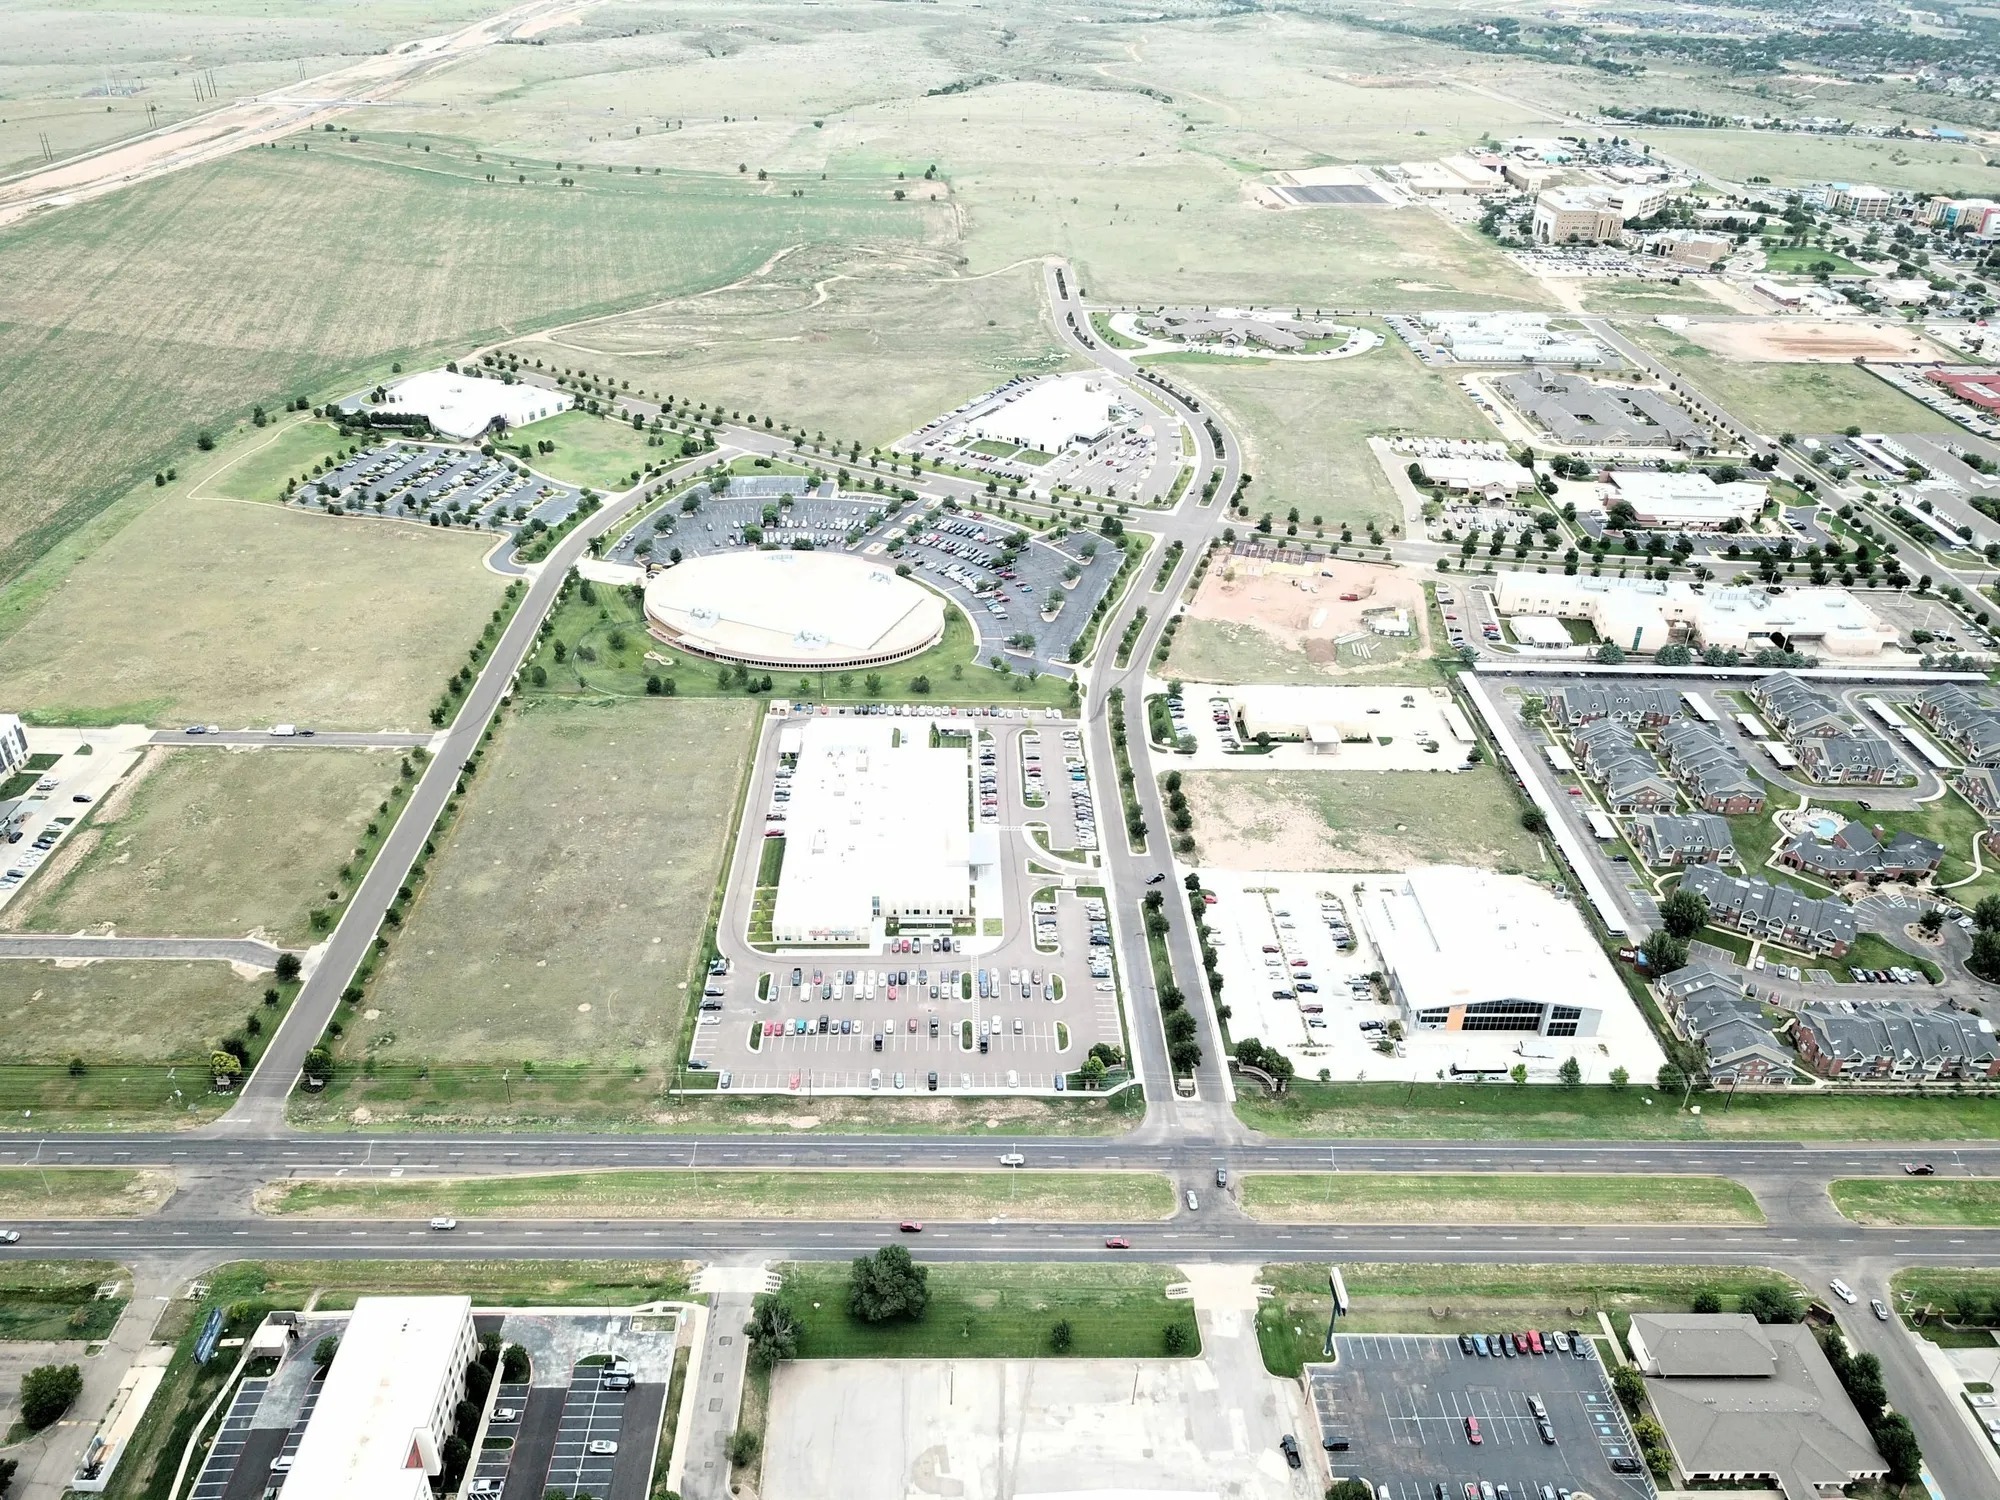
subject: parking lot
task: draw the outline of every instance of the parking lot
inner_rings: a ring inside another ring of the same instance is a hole
[[[1334,1364],[1309,1366],[1309,1385],[1322,1436],[1348,1445],[1326,1452],[1334,1476],[1364,1478],[1394,1500],[1433,1500],[1441,1484],[1448,1500],[1483,1495],[1481,1484],[1491,1485],[1494,1500],[1541,1500],[1578,1493],[1629,1500],[1648,1500],[1655,1493],[1595,1349],[1582,1339],[1583,1354],[1558,1349],[1555,1331],[1542,1330],[1544,1354],[1480,1355],[1451,1335],[1338,1335]],[[1512,1331],[1486,1336],[1488,1342],[1515,1339]],[[1617,1473],[1614,1463],[1638,1467],[1639,1473]]]
[[[973,736],[977,830],[998,836],[998,861],[976,879],[977,931],[897,933],[870,950],[752,949],[747,939],[748,897],[758,875],[767,819],[748,815],[733,860],[718,944],[727,960],[727,971],[708,975],[689,1057],[731,1091],[915,1094],[1067,1091],[1090,1048],[1100,1041],[1125,1049],[1108,914],[1088,875],[1047,873],[1048,864],[1089,859],[1097,846],[1096,808],[1078,724],[1038,711],[925,711],[941,731]],[[779,810],[783,783],[775,728],[766,731],[748,793],[750,809]],[[986,932],[985,918],[1000,917],[1001,933]],[[1063,859],[1052,862],[1035,836]]]
[[[605,1384],[607,1365],[576,1365],[563,1405],[546,1481],[547,1487],[602,1499],[611,1493],[613,1474],[624,1446],[626,1409],[634,1391],[631,1385]]]
[[[470,447],[400,441],[367,449],[300,487],[290,497],[291,503],[314,509],[337,506],[355,514],[374,514],[396,519],[513,530],[534,519],[552,527],[568,517],[580,501],[579,489],[533,473],[517,473],[511,466]]]

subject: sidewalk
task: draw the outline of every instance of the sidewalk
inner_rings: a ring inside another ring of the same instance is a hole
[[[730,1493],[730,1466],[727,1449],[738,1423],[747,1364],[747,1341],[743,1333],[757,1293],[774,1288],[775,1279],[761,1264],[749,1267],[707,1267],[697,1276],[695,1291],[710,1294],[711,1306],[702,1344],[696,1352],[689,1379],[698,1393],[693,1404],[693,1419],[683,1441],[686,1457],[682,1471],[683,1500],[726,1500]]]
[[[21,1464],[18,1479],[22,1500],[60,1500],[137,1355],[150,1343],[153,1330],[181,1277],[156,1271],[136,1277],[128,1304],[98,1354],[82,1362],[83,1390],[67,1415],[33,1440],[8,1454]]]

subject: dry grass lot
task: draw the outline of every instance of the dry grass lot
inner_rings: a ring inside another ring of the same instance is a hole
[[[348,1051],[390,1063],[576,1061],[635,1068],[660,1066],[675,1049],[688,999],[686,986],[722,866],[725,842],[748,759],[752,721],[763,705],[744,701],[651,699],[597,705],[535,699],[506,722],[365,1002],[346,1028]]]
[[[1977,1180],[1896,1178],[1892,1179],[1843,1179],[1830,1184],[1834,1206],[1848,1219],[1870,1226],[2000,1227],[2000,1184],[1988,1179]]]
[[[0,643],[0,700],[44,720],[96,723],[214,720],[228,727],[286,722],[361,730],[416,728],[497,602],[504,582],[479,564],[491,540],[416,527],[285,512],[268,505],[181,498],[154,504],[81,562]]]
[[[1340,1224],[1471,1223],[1495,1222],[1574,1225],[1761,1224],[1764,1218],[1747,1188],[1721,1177],[1625,1177],[1558,1174],[1546,1176],[1511,1175],[1256,1173],[1245,1176],[1242,1193],[1245,1210],[1255,1219],[1275,1222]]]
[[[220,750],[156,748],[70,839],[0,922],[8,928],[67,933],[104,925],[130,935],[262,935],[289,947],[313,941],[307,915],[334,887],[337,873],[396,778],[398,759],[386,754],[348,750]]]
[[[1515,798],[1491,763],[1455,774],[1420,772],[1221,771],[1187,773],[1183,783],[1195,815],[1195,832],[1202,860],[1236,869],[1353,871],[1402,870],[1426,863],[1471,864],[1510,873],[1540,873],[1548,867],[1540,842],[1521,827]]]
[[[1853,424],[1875,432],[1956,432],[1952,423],[1863,369],[1830,356],[1828,363],[1749,362],[1717,354],[1674,331],[1637,324],[1626,331],[1681,372],[1701,390],[1757,429],[1768,434],[1838,432]]]
[[[475,1216],[588,1219],[928,1220],[966,1222],[1000,1217],[1028,1221],[1163,1220],[1173,1212],[1176,1193],[1166,1177],[1150,1172],[1033,1172],[996,1169],[970,1172],[874,1172],[632,1171],[426,1181],[297,1181],[262,1189],[256,1203],[262,1212],[313,1217],[423,1217],[440,1213]]]
[[[153,1213],[163,1206],[176,1188],[171,1172],[97,1168],[56,1168],[15,1167],[0,1169],[0,1218],[72,1218],[133,1217]]]
[[[5,1062],[64,1063],[78,1055],[91,1065],[92,1077],[121,1063],[152,1064],[197,1060],[204,1064],[215,1043],[257,1009],[269,975],[247,980],[237,977],[229,966],[218,962],[108,961],[69,965],[43,961],[9,961],[0,966],[0,1038],[5,1038]],[[206,1092],[204,1071],[193,1080]]]

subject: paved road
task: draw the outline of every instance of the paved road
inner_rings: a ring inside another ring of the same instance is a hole
[[[222,730],[196,735],[180,730],[163,729],[155,733],[148,744],[196,747],[238,747],[246,745],[275,748],[313,749],[320,748],[406,749],[418,747],[430,748],[444,740],[446,735],[432,732],[405,732],[387,731],[364,733],[336,731],[315,731],[293,736],[274,736],[265,729]]]
[[[0,959],[216,960],[273,970],[281,950],[275,946],[255,939],[0,934]]]

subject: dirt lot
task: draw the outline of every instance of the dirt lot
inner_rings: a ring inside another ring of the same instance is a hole
[[[1364,613],[1389,606],[1409,609],[1420,633],[1416,640],[1427,645],[1426,605],[1420,581],[1381,567],[1333,559],[1310,567],[1251,558],[1218,558],[1203,581],[1189,612],[1190,619],[1253,628],[1269,636],[1282,650],[1299,653],[1328,676],[1350,670],[1336,643],[1343,636],[1365,632]],[[1385,637],[1383,645],[1402,645]]]
[[[1750,362],[1797,362],[1850,361],[1858,357],[1882,361],[1921,361],[1947,358],[1946,353],[1912,330],[1893,324],[1837,323],[1788,319],[1759,322],[1690,322],[1681,332],[1688,338],[1725,357]]]

